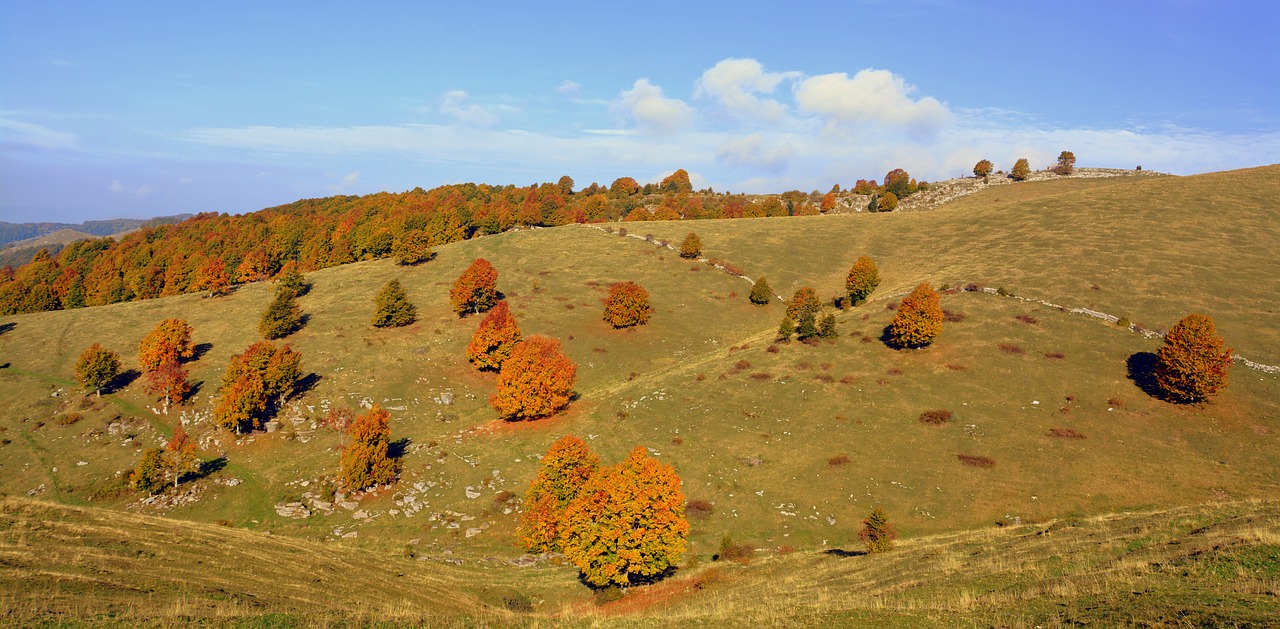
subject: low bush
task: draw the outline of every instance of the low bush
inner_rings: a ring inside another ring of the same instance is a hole
[[[1038,319],[1027,314],[1021,314],[1014,317],[1019,321],[1026,324],[1031,325],[1038,324]]]
[[[719,550],[712,560],[721,561],[739,561],[745,563],[749,562],[755,552],[753,547],[747,544],[740,544],[734,543],[730,536],[725,535],[721,540]]]
[[[980,468],[993,468],[997,463],[989,457],[983,456],[962,454],[958,454],[957,457],[960,462],[965,465]]]
[[[1049,435],[1057,438],[1076,439],[1085,439],[1085,435],[1069,428],[1051,428],[1049,431]]]
[[[1048,352],[1043,355],[1047,358],[1054,360],[1063,360],[1067,357],[1064,353],[1058,352]]]
[[[952,419],[953,415],[951,411],[943,409],[937,409],[924,412],[919,415],[918,419],[922,423],[933,425],[942,425]]]
[[[962,322],[966,320],[966,315],[962,313],[943,309],[944,322]]]
[[[847,454],[839,454],[828,458],[828,465],[832,467],[837,467],[847,465],[850,461],[850,460]]]
[[[1002,343],[997,346],[1002,352],[1015,355],[1024,355],[1026,352],[1025,348],[1015,344],[1007,343]]]
[[[701,499],[693,499],[687,501],[685,511],[687,517],[694,519],[705,519],[714,513],[714,505],[710,501]]]

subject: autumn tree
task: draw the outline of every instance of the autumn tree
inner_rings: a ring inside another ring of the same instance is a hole
[[[398,327],[412,324],[416,319],[416,307],[408,299],[406,293],[397,279],[391,279],[381,290],[375,298],[375,311],[372,324],[376,327]]]
[[[894,192],[886,192],[878,198],[873,200],[876,204],[876,211],[881,212],[891,212],[897,209],[899,202],[899,198]]]
[[[153,371],[166,362],[181,362],[193,358],[195,354],[195,347],[192,341],[193,328],[185,321],[178,318],[170,318],[162,321],[140,341],[138,353],[138,362],[143,371]]]
[[[468,359],[478,368],[498,371],[510,356],[514,348],[523,338],[515,318],[511,313],[506,301],[501,301],[491,310],[481,322],[467,348]]]
[[[1070,151],[1062,151],[1059,156],[1053,170],[1057,175],[1069,175],[1073,173],[1076,160],[1074,153]]]
[[[415,265],[429,260],[433,255],[430,236],[425,230],[417,229],[406,229],[395,239],[392,249],[392,255],[399,265]]]
[[[886,552],[892,549],[897,535],[895,529],[888,521],[887,515],[881,506],[876,506],[868,517],[863,520],[863,526],[859,533],[860,538],[864,541],[869,553],[875,553]]]
[[[276,289],[277,293],[284,291],[292,292],[295,296],[300,296],[304,294],[309,290],[309,286],[306,282],[295,261],[288,261],[281,269],[273,279],[276,284]]]
[[[103,348],[99,343],[94,343],[83,351],[77,361],[75,368],[77,381],[85,388],[93,391],[98,395],[120,374],[121,368],[119,353]]]
[[[641,285],[628,281],[613,284],[604,302],[603,319],[615,328],[627,327],[646,324],[653,310],[649,303],[649,294]]]
[[[399,473],[399,462],[389,456],[390,438],[389,413],[375,403],[368,412],[355,417],[347,428],[348,442],[343,446],[340,462],[340,480],[349,491],[357,491],[378,485],[391,484]]]
[[[973,169],[974,176],[984,178],[990,175],[994,169],[994,164],[989,160],[983,159],[976,163]]]
[[[213,420],[216,425],[238,433],[245,429],[260,428],[263,421],[273,412],[278,401],[284,399],[293,389],[301,374],[301,356],[288,346],[278,347],[268,341],[260,341],[253,344],[241,354],[233,355],[224,376],[219,399],[214,409]]]
[[[1154,373],[1156,388],[1170,400],[1182,403],[1192,403],[1207,400],[1227,386],[1228,370],[1233,361],[1231,349],[1225,347],[1224,339],[1217,335],[1216,326],[1210,317],[1198,314],[1192,314],[1185,317],[1172,327],[1164,337],[1164,345],[1158,350]]]
[[[1016,181],[1023,181],[1029,178],[1031,173],[1028,158],[1019,158],[1015,163],[1010,173],[1009,177]]]
[[[137,465],[130,475],[130,483],[136,490],[150,494],[154,494],[162,491],[165,485],[164,477],[166,468],[163,449],[157,448],[150,448],[144,452]]]
[[[787,317],[794,321],[799,321],[803,311],[808,310],[816,311],[820,306],[820,302],[814,289],[807,286],[802,286],[793,293],[793,296],[787,304]]]
[[[180,479],[188,473],[197,473],[200,469],[200,462],[196,454],[197,445],[190,437],[183,426],[179,424],[165,446],[163,454],[164,463],[169,472],[173,475],[174,487],[178,487]]]
[[[477,314],[489,310],[499,301],[497,284],[498,272],[485,258],[477,258],[455,281],[450,291],[450,302],[454,312],[461,316],[471,313]]]
[[[683,169],[679,169],[662,180],[660,186],[663,193],[668,194],[688,193],[693,191],[688,172]]]
[[[230,290],[230,278],[224,260],[215,257],[199,268],[192,286],[194,290],[209,292],[209,296],[214,297],[226,295]]]
[[[690,232],[686,237],[682,243],[679,250],[679,254],[681,258],[691,259],[695,259],[700,257],[702,253],[702,243],[700,238],[695,232]]]
[[[823,213],[827,213],[836,207],[836,193],[833,191],[825,194],[822,199],[820,205],[820,211]]]
[[[576,378],[576,364],[562,352],[560,340],[544,336],[533,335],[516,344],[510,356],[503,364],[498,377],[496,394],[490,398],[491,403],[503,419],[514,421],[539,418],[553,414],[566,407],[570,401]]]
[[[146,388],[147,393],[156,396],[164,402],[164,411],[167,415],[170,405],[174,403],[181,404],[192,388],[187,379],[188,373],[177,360],[169,360],[152,370],[147,371],[145,375],[147,383]]]
[[[900,302],[895,315],[889,327],[889,338],[892,345],[905,348],[916,348],[929,345],[941,331],[944,316],[940,304],[940,296],[926,283],[922,283]]]
[[[857,305],[865,302],[880,282],[877,265],[868,256],[860,256],[851,267],[846,279],[846,289],[851,305]]]
[[[772,291],[767,282],[767,278],[762,277],[755,281],[749,297],[750,302],[757,305],[767,305],[773,297]]]
[[[613,198],[620,198],[637,194],[641,191],[641,187],[636,180],[630,177],[622,177],[613,181],[609,188],[609,196]]]
[[[892,193],[896,199],[901,199],[907,197],[913,192],[911,189],[911,178],[908,172],[903,169],[899,168],[893,170],[886,174],[882,188],[885,193]]]
[[[564,174],[558,181],[556,185],[562,195],[567,196],[572,195],[574,191],[575,181],[569,176]]]
[[[293,293],[286,291],[278,292],[272,302],[264,312],[260,319],[259,326],[259,331],[264,338],[271,340],[282,338],[291,334],[302,326],[303,318],[300,308]]]
[[[552,444],[541,461],[538,475],[531,484],[524,498],[522,514],[517,532],[522,545],[530,553],[561,552],[560,540],[561,526],[566,508],[578,495],[583,486],[598,472],[600,465],[598,457],[582,439],[567,434]]]
[[[625,585],[664,574],[676,566],[685,553],[689,528],[685,513],[685,500],[680,479],[671,465],[661,463],[650,455],[645,447],[638,445],[622,463],[602,469],[590,478],[566,509],[560,528],[560,544],[567,559],[578,567],[585,581],[597,587]]]

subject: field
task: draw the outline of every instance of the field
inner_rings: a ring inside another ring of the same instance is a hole
[[[1175,601],[1198,597],[1214,580],[1172,579],[1143,554],[1107,553],[1141,538],[1116,522],[1137,517],[1158,534],[1143,545],[1187,539],[1193,521],[1248,523],[1218,530],[1248,553],[1263,549],[1254,588],[1230,604],[1242,619],[1252,608],[1276,610],[1275,502],[1280,480],[1280,376],[1235,365],[1227,392],[1207,405],[1181,406],[1153,399],[1132,378],[1160,340],[1020,297],[1123,316],[1155,331],[1194,311],[1211,315],[1235,353],[1261,364],[1280,365],[1280,262],[1280,166],[1198,176],[1049,181],[991,188],[930,212],[688,222],[626,223],[629,233],[678,243],[690,229],[702,236],[705,257],[730,262],[787,296],[803,284],[835,297],[854,258],[875,258],[883,281],[870,303],[838,313],[838,338],[812,345],[772,343],[784,306],[748,303],[749,282],[650,242],[587,226],[517,231],[440,247],[434,260],[414,268],[373,260],[308,274],[311,291],[299,300],[309,322],[286,340],[301,353],[310,388],[283,412],[284,431],[239,437],[212,429],[209,412],[229,357],[256,341],[256,320],[271,298],[270,284],[248,285],[221,299],[194,295],[0,319],[0,492],[54,502],[7,501],[9,522],[40,523],[42,511],[74,506],[47,518],[144,528],[153,513],[182,521],[164,524],[245,544],[290,544],[335,553],[333,570],[373,570],[396,557],[427,603],[440,596],[442,618],[524,623],[503,609],[502,596],[528,596],[539,614],[595,615],[635,622],[752,618],[769,625],[901,619],[905,625],[943,623],[976,609],[996,622],[1055,618],[1054,600],[1094,595],[1104,624],[1123,620],[1100,572],[1152,586]],[[643,592],[598,609],[570,569],[535,559],[532,569],[509,564],[521,555],[512,535],[522,495],[548,445],[564,434],[580,435],[610,464],[640,443],[676,468],[698,510],[693,514],[689,565],[673,584],[705,573],[724,536],[759,549],[768,559],[725,568],[711,598],[678,593],[643,604]],[[471,369],[463,352],[479,318],[457,318],[448,310],[448,286],[476,256],[491,260],[523,333],[555,335],[578,364],[577,400],[559,417],[518,424],[501,423],[488,403],[495,377]],[[137,382],[99,398],[76,391],[71,367],[82,348],[99,341],[135,365],[137,342],[158,321],[173,315],[189,321],[202,348],[191,378],[202,383],[191,404],[163,413]],[[339,437],[316,423],[335,404],[358,408],[363,401],[388,407],[406,471],[395,487],[327,513],[312,503],[337,468]],[[252,577],[282,583],[277,600],[218,602],[193,572],[168,584],[189,598],[151,608],[114,594],[124,618],[236,617],[269,612],[324,615],[314,593],[271,572]],[[126,490],[123,476],[144,448],[159,444],[182,420],[216,470],[152,505]],[[1007,293],[948,291],[941,303],[952,314],[936,344],[923,351],[893,351],[879,340],[899,296],[921,281],[956,287],[975,282]],[[1076,566],[1074,550],[1040,548],[1021,564],[1008,559],[1002,544],[1035,544],[1031,523],[1084,522],[1099,558]],[[857,526],[875,504],[884,506],[905,542],[902,553],[835,563],[825,551],[854,549]],[[657,312],[638,330],[614,331],[599,318],[607,285],[625,279],[647,287]],[[370,325],[373,295],[395,277],[419,308],[419,321],[405,329],[377,330]],[[39,614],[38,601],[75,593],[75,579],[51,577],[8,601],[27,619]],[[346,598],[333,622],[426,617],[393,606],[391,593],[360,608]],[[784,582],[810,616],[779,618],[755,602]],[[938,579],[937,574],[966,574],[970,555],[990,580]],[[1029,605],[1033,583],[1071,574]],[[310,517],[284,517],[277,505],[308,503]],[[85,618],[101,606],[67,604],[68,617]],[[952,411],[941,426],[918,420],[932,409]],[[35,568],[6,562],[6,580]],[[1094,521],[1092,516],[1123,511],[1146,514]],[[1067,559],[1062,575],[1053,575],[1052,555]],[[939,564],[926,578],[906,567]]]

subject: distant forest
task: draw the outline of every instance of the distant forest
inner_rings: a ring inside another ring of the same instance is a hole
[[[190,217],[190,213],[172,216],[144,219],[119,219],[86,221],[78,224],[45,222],[35,223],[12,223],[0,221],[0,245],[38,237],[65,229],[72,230],[98,236],[107,236],[147,226],[176,223]]]

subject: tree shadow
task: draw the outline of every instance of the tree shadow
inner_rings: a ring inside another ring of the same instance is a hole
[[[295,382],[291,397],[300,397],[314,390],[318,385],[322,378],[319,374],[312,372],[301,378]]]
[[[408,446],[413,442],[409,437],[403,437],[389,443],[388,448],[387,457],[393,459],[398,459],[404,456],[407,451]]]
[[[879,338],[880,341],[886,346],[892,349],[898,350],[907,349],[907,347],[898,343],[893,337],[891,331],[892,325],[884,327]]]
[[[182,398],[175,403],[181,404],[188,400],[194,400],[203,387],[205,381],[197,381],[190,384],[189,390],[187,392]]]
[[[846,550],[835,548],[824,551],[824,554],[845,558],[863,556],[870,554],[866,551],[852,550]]]
[[[12,330],[17,326],[16,322],[8,322],[6,323],[0,324],[0,335],[7,333]]]
[[[641,586],[654,584],[673,576],[678,570],[677,566],[669,566],[661,572],[651,575],[630,575],[627,586]],[[610,584],[612,585],[601,586],[590,583],[586,578],[586,574],[580,571],[578,577],[579,582],[594,591],[605,590],[619,586]]]
[[[1126,361],[1127,369],[1127,377],[1139,388],[1145,393],[1157,399],[1165,399],[1156,384],[1155,375],[1155,369],[1157,361],[1157,355],[1150,352],[1139,352],[1130,356]]]
[[[214,344],[210,343],[201,343],[195,345],[193,348],[193,354],[190,360],[195,361],[199,360],[211,350]]]
[[[123,389],[129,386],[141,376],[141,372],[135,369],[130,369],[120,373],[103,388],[102,393],[112,393]]]
[[[195,480],[205,478],[223,470],[229,462],[225,456],[221,456],[211,460],[201,462],[198,471],[188,473],[180,480]]]

